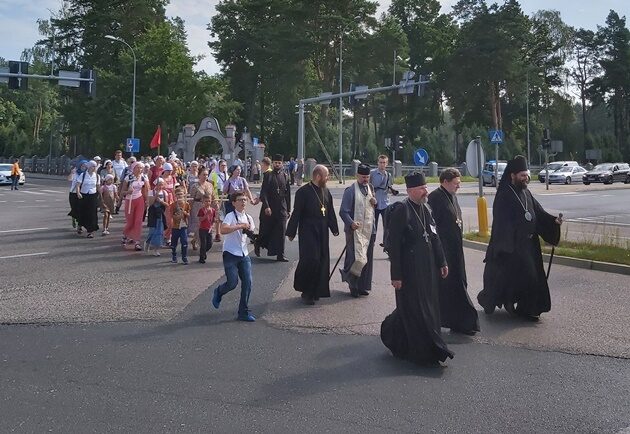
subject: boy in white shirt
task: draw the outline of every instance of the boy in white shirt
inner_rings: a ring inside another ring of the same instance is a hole
[[[250,322],[254,322],[255,318],[251,313],[248,306],[248,302],[251,291],[252,278],[251,267],[251,260],[248,253],[248,233],[250,237],[255,227],[253,218],[244,211],[247,199],[243,193],[235,193],[230,196],[230,200],[234,206],[235,211],[228,213],[223,220],[220,227],[221,234],[225,235],[223,245],[223,263],[227,281],[215,288],[212,300],[213,306],[218,309],[223,295],[236,288],[240,277],[241,283],[241,293],[238,314],[238,320]]]

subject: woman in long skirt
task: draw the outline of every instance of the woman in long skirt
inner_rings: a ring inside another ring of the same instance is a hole
[[[76,162],[76,166],[72,169],[70,174],[67,179],[70,181],[69,200],[70,210],[67,215],[71,217],[72,223],[73,228],[77,228],[77,233],[81,235],[82,231],[81,225],[77,227],[78,217],[78,201],[76,188],[77,184],[78,177],[87,169],[88,160],[81,160]]]
[[[155,188],[152,192],[149,193],[149,199],[147,223],[149,231],[145,245],[145,249],[148,253],[152,248],[154,256],[160,256],[159,250],[162,246],[166,224],[164,212],[167,207],[166,194],[163,189],[164,184],[164,180],[160,178],[157,178]]]
[[[125,194],[125,218],[126,222],[123,231],[122,244],[135,243],[135,250],[139,251],[143,250],[140,241],[142,233],[142,220],[144,213],[145,205],[149,187],[148,182],[148,178],[142,174],[144,164],[140,162],[136,162],[131,165],[132,175],[124,182],[122,194]]]
[[[77,179],[76,191],[78,202],[78,223],[79,227],[85,227],[88,238],[93,238],[93,233],[99,229],[98,220],[98,212],[97,208],[98,204],[99,186],[99,177],[96,172],[97,164],[95,161],[90,161],[87,165],[87,171],[83,172]]]

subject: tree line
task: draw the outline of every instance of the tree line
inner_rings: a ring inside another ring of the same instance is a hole
[[[528,17],[517,0],[497,4],[479,0],[460,0],[449,13],[442,13],[438,0],[393,0],[387,12],[377,16],[377,2],[365,0],[221,0],[208,27],[208,51],[222,68],[219,74],[211,75],[193,70],[199,59],[188,51],[183,20],[166,16],[167,0],[67,0],[55,14],[37,21],[42,40],[21,55],[35,73],[48,73],[52,59],[59,70],[93,68],[97,73],[97,96],[91,99],[77,91],[31,80],[28,91],[16,91],[0,85],[0,155],[63,153],[110,154],[130,133],[133,55],[125,45],[103,38],[110,34],[131,44],[137,57],[136,136],[141,138],[144,153],[158,124],[162,127],[163,143],[175,140],[184,123],[197,124],[204,116],[213,115],[223,125],[233,122],[241,132],[245,127],[272,151],[294,156],[297,139],[297,100],[339,89],[339,51],[343,42],[343,90],[353,85],[384,86],[400,81],[406,69],[431,78],[422,95],[374,94],[363,100],[346,100],[343,125],[344,159],[356,158],[372,161],[384,150],[385,138],[404,136],[403,148],[395,156],[410,163],[416,148],[428,149],[431,159],[445,165],[463,161],[469,139],[480,135],[493,156],[487,137],[488,129],[502,129],[506,140],[500,148],[500,159],[527,153],[528,123],[532,162],[538,162],[543,130],[549,127],[553,139],[565,143],[561,157],[584,161],[586,149],[600,149],[604,160],[630,159],[630,34],[625,17],[612,10],[596,30],[571,28],[555,10],[541,10]],[[306,155],[324,160],[323,145],[336,156],[339,109],[333,104],[307,107]],[[205,148],[210,153],[219,147],[208,142]]]

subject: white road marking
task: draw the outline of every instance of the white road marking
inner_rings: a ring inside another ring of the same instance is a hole
[[[613,222],[604,220],[604,219],[597,217],[591,217],[587,218],[585,217],[583,218],[579,218],[569,219],[565,220],[569,222],[580,223],[586,223],[607,226],[613,226],[630,227],[630,223]]]
[[[0,233],[6,233],[25,232],[36,231],[49,230],[49,228],[48,228],[40,227],[42,228],[38,228],[20,229],[8,230],[0,231]]]
[[[38,191],[49,193],[55,193],[59,194],[62,193],[66,193],[66,191],[60,191],[50,190],[42,189]]]
[[[30,191],[26,190],[22,192],[28,194],[40,195],[44,195],[47,193],[43,193],[38,191]]]
[[[25,254],[6,256],[0,257],[0,259],[9,259],[27,257],[36,256],[40,256],[49,254],[49,252],[40,252],[42,253],[37,253]]]

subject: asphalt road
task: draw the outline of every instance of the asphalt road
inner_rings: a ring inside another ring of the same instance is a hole
[[[237,291],[225,297],[219,312],[210,307],[211,291],[223,277],[216,247],[205,264],[175,265],[122,248],[118,241],[122,218],[114,220],[111,237],[79,238],[72,230],[67,213],[66,182],[34,180],[18,192],[0,189],[0,240],[4,248],[0,256],[0,432],[435,432],[628,432],[630,428],[630,362],[628,355],[629,278],[559,267],[552,273],[554,308],[538,325],[515,322],[504,315],[483,318],[482,333],[472,339],[444,333],[456,356],[442,369],[426,369],[393,359],[374,334],[375,320],[392,300],[385,292],[354,301],[343,294],[344,288],[335,286],[334,296],[311,312],[299,306],[290,290],[294,262],[280,263],[262,258],[254,260],[255,285],[250,304],[260,321],[250,324],[234,321],[238,296]],[[571,194],[541,199],[544,206],[570,207],[581,208]],[[356,317],[355,327],[346,332],[326,326]],[[375,280],[386,280],[387,262],[380,257]],[[480,267],[469,266],[471,288],[477,286]],[[297,243],[288,243],[288,257],[297,258]],[[332,250],[339,250],[340,238],[334,238]],[[365,317],[369,327],[358,327]]]

